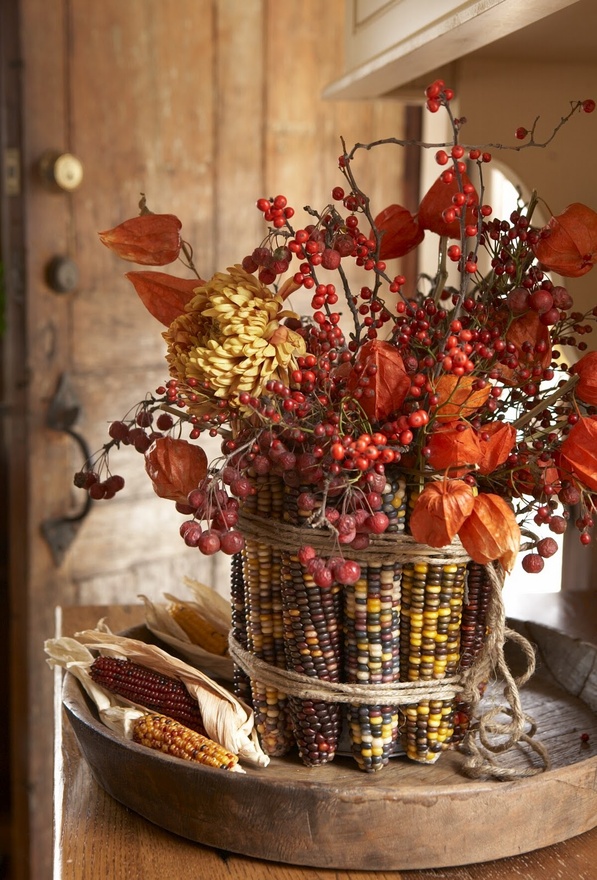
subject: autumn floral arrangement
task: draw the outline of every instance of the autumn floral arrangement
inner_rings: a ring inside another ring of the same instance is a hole
[[[448,113],[454,141],[432,147],[441,172],[414,214],[396,203],[376,211],[354,177],[352,161],[364,144],[342,152],[338,165],[345,185],[333,187],[330,203],[320,210],[305,208],[307,223],[298,224],[285,196],[257,199],[267,227],[262,241],[238,264],[206,281],[200,278],[177,216],[151,213],[142,199],[140,215],[100,235],[101,241],[125,260],[154,268],[180,260],[195,277],[187,278],[146,270],[126,274],[144,304],[163,325],[170,378],[109,429],[110,440],[74,479],[95,499],[108,499],[123,487],[124,479],[110,471],[109,454],[115,447],[131,445],[145,456],[146,468],[158,495],[172,500],[186,518],[179,529],[186,544],[206,554],[240,552],[245,539],[238,527],[239,510],[255,490],[251,475],[278,474],[287,487],[298,491],[304,525],[326,528],[335,538],[334,558],[321,558],[306,538],[300,554],[319,586],[356,581],[360,572],[350,553],[394,526],[382,499],[388,474],[400,474],[413,498],[407,527],[416,540],[432,547],[446,546],[457,536],[472,559],[482,564],[496,560],[509,571],[522,545],[526,572],[537,572],[558,547],[554,538],[534,535],[534,525],[546,525],[556,535],[575,525],[583,544],[589,543],[597,496],[597,352],[589,352],[585,340],[597,313],[578,314],[568,290],[550,277],[574,278],[589,272],[597,260],[597,212],[580,203],[572,204],[542,227],[534,223],[537,194],[506,218],[495,218],[484,200],[483,172],[492,155],[486,147],[462,144],[463,123],[451,111],[452,91],[439,80],[427,87],[427,111]],[[429,275],[421,270],[415,294],[404,294],[407,278],[390,273],[387,263],[416,249],[430,232],[438,237],[438,262]],[[311,315],[298,315],[289,303],[297,289],[312,291]],[[221,436],[221,456],[208,463],[200,439]],[[553,132],[580,111],[592,112],[594,100],[575,101]],[[533,128],[516,130],[520,148],[537,146]],[[562,346],[579,354],[572,366],[564,361]],[[457,268],[457,283],[448,284],[450,264]],[[391,137],[382,144],[405,144]]]

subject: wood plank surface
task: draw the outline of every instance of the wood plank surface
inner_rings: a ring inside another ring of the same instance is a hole
[[[54,880],[97,880],[107,878],[134,880],[152,880],[171,873],[174,863],[179,880],[202,877],[218,880],[234,878],[245,880],[367,880],[374,875],[366,871],[309,868],[248,858],[190,842],[151,824],[115,801],[98,786],[81,756],[69,726],[58,725],[57,734],[62,736],[62,757],[56,778],[56,815],[58,822]],[[376,880],[498,880],[594,880],[597,857],[597,828],[564,842],[526,854],[481,864],[450,868],[403,871],[376,871]],[[71,633],[96,623],[99,618],[105,616],[114,630],[125,629],[140,622],[144,613],[139,605],[112,607],[66,608],[62,611],[61,632]],[[429,834],[436,834],[438,830],[429,828]],[[575,603],[566,599],[569,608]]]

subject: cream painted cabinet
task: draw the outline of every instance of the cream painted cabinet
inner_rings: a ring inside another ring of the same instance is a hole
[[[462,57],[541,21],[569,7],[577,5],[578,0],[463,0],[359,0],[346,0],[345,75],[328,87],[323,96],[336,99],[380,97],[417,80],[421,76],[456,61]]]

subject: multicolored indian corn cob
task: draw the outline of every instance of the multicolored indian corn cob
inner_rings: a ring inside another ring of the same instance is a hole
[[[247,631],[245,597],[245,587],[243,571],[243,552],[233,554],[231,561],[231,627],[233,636],[243,649],[247,650]],[[233,674],[233,687],[235,695],[246,702],[251,703],[251,692],[249,676],[239,667],[234,663]]]
[[[286,659],[288,669],[315,678],[332,682],[340,682],[342,641],[341,616],[341,586],[336,584],[324,589],[316,585],[311,575],[293,553],[283,552],[281,573]],[[331,761],[335,755],[342,726],[342,711],[339,704],[316,700],[306,700],[291,696],[289,700],[290,716],[301,759],[306,766],[313,766]]]
[[[223,633],[216,629],[201,615],[197,609],[186,603],[172,603],[168,608],[168,612],[178,625],[182,628],[193,644],[198,646],[211,653],[222,656],[228,652],[228,643],[227,638]]]
[[[99,655],[89,668],[89,673],[93,681],[110,692],[121,697],[130,702],[150,710],[170,717],[196,732],[206,735],[200,710],[197,702],[179,679],[163,675],[141,665],[126,659]]]
[[[345,681],[361,684],[399,682],[400,671],[399,630],[401,595],[401,563],[389,563],[361,565],[361,577],[355,585],[345,587]],[[360,769],[369,772],[377,771],[387,764],[398,738],[399,711],[397,705],[365,705],[349,704],[347,712],[348,729],[354,757]]]
[[[493,587],[484,565],[470,561],[467,567],[467,588],[463,610],[461,626],[461,656],[459,670],[464,671],[472,666],[484,644],[487,633],[487,620],[491,599]],[[454,720],[454,733],[450,744],[456,744],[462,741],[469,728],[470,722],[470,704],[458,700],[455,705]]]
[[[327,588],[320,588],[294,552],[283,552],[281,577],[284,629],[284,641],[287,669],[315,678],[332,682],[340,682],[342,673],[341,655],[342,651],[342,593],[340,584],[333,584]],[[306,766],[314,766],[332,761],[335,755],[342,727],[342,710],[340,704],[317,700],[306,700],[296,697],[289,697],[289,709],[295,738],[301,759]],[[293,525],[306,527],[314,511],[299,509],[298,500],[302,490],[300,486],[296,488],[286,487],[284,503],[284,519]]]
[[[245,605],[248,651],[274,666],[285,668],[281,590],[281,555],[280,551],[266,543],[246,538],[243,554],[243,576],[245,587]],[[284,756],[294,744],[287,708],[287,697],[276,689],[251,679],[252,704],[255,717],[255,725],[263,749],[269,756]],[[243,511],[275,520],[282,520],[284,485],[281,478],[275,475],[252,475],[251,481],[256,491],[246,499]]]
[[[136,743],[175,757],[220,769],[232,769],[238,762],[238,757],[214,741],[171,718],[160,714],[146,714],[136,720],[133,725],[133,739]]]
[[[434,681],[456,673],[460,659],[460,631],[466,564],[424,562],[408,563],[402,567],[402,602],[400,631],[401,649],[401,681]],[[449,742],[453,733],[454,700],[427,700],[403,707],[404,720],[402,738],[405,750],[409,758],[422,763],[433,763]]]
[[[404,532],[407,518],[407,484],[403,477],[396,477],[388,475],[388,479],[384,488],[382,496],[382,512],[388,516],[390,522],[386,530],[387,533],[399,534]]]
[[[361,564],[361,577],[355,585],[344,587],[345,681],[362,684],[399,682],[400,674],[399,627],[401,600],[401,564],[393,562]],[[370,772],[378,771],[387,764],[398,740],[399,712],[397,705],[355,705],[348,705],[347,714],[348,731],[354,756],[360,769]],[[402,534],[405,529],[407,506],[407,489],[405,479],[389,476],[382,495],[382,510],[391,519],[387,532]]]

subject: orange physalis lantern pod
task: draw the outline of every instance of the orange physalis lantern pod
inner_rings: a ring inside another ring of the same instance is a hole
[[[187,495],[194,490],[207,474],[207,457],[202,448],[185,440],[164,436],[156,440],[145,456],[146,471],[152,481],[154,490],[158,496],[183,504],[187,504]]]
[[[484,388],[475,388],[478,381],[475,377],[469,376],[458,377],[447,373],[440,376],[435,386],[434,393],[439,398],[435,412],[436,418],[452,420],[456,418],[467,418],[486,402],[491,392],[491,387],[488,382]]]
[[[512,494],[520,496],[531,496],[538,499],[545,497],[546,489],[550,495],[561,487],[560,473],[551,458],[546,461],[530,461],[526,467],[517,467],[512,469],[509,479]]]
[[[483,474],[490,474],[506,461],[516,441],[516,430],[511,423],[496,421],[483,425],[480,434],[482,457],[479,463],[479,471]]]
[[[575,394],[578,399],[589,405],[597,405],[597,352],[589,352],[582,357],[571,369],[571,373],[579,376],[579,380],[575,387]]]
[[[579,277],[587,273],[597,261],[597,212],[580,203],[573,203],[561,214],[550,219],[548,225],[541,230],[541,236],[532,249],[536,257],[547,269],[566,277]]]
[[[428,483],[419,496],[413,508],[409,522],[412,536],[420,543],[436,548],[449,545],[465,520],[473,510],[474,500],[473,490],[468,484],[460,480],[444,480]]]
[[[112,229],[99,233],[100,241],[124,260],[144,265],[158,266],[169,264],[178,258],[182,243],[180,234],[181,222],[175,215],[146,213],[126,221]]]
[[[442,174],[429,189],[420,204],[418,214],[418,222],[423,229],[432,231],[441,236],[460,239],[461,235],[460,219],[458,217],[448,222],[443,215],[444,211],[456,208],[453,198],[462,192],[456,174],[450,182],[444,182]],[[475,225],[478,219],[474,208],[478,203],[478,196],[473,187],[471,194],[472,204],[467,206],[465,218],[466,225]],[[462,185],[468,187],[472,185],[467,173],[461,173]]]
[[[441,426],[438,430],[433,431],[429,437],[428,446],[430,453],[428,460],[431,467],[438,471],[445,472],[450,476],[459,476],[473,469],[481,459],[482,453],[479,439],[477,433],[464,422],[454,421]]]
[[[413,250],[424,239],[424,231],[419,224],[417,218],[410,213],[407,209],[399,205],[393,204],[384,209],[374,220],[374,224],[377,230],[383,233],[381,240],[379,258],[384,260],[401,257]]]
[[[583,417],[573,426],[561,447],[561,453],[558,464],[562,479],[576,478],[593,492],[597,492],[597,416]]]
[[[406,372],[402,358],[394,346],[381,340],[374,339],[362,345],[359,349],[355,363],[348,377],[347,389],[356,399],[369,419],[375,422],[383,420],[400,408],[410,388],[411,382]]]
[[[504,499],[494,494],[482,493],[474,498],[473,511],[460,528],[458,534],[465,549],[473,561],[483,565],[498,560],[508,573],[512,570],[520,547],[521,533],[513,511]]]
[[[166,273],[147,271],[126,272],[126,277],[131,281],[139,297],[151,315],[167,327],[185,311],[185,306],[193,296],[196,288],[205,284],[199,279],[182,279],[171,276]]]
[[[514,345],[516,350],[515,355],[518,361],[519,368],[541,366],[544,370],[550,365],[552,357],[552,349],[549,328],[541,323],[538,312],[531,310],[519,317],[514,318],[505,334],[506,341]],[[503,380],[509,382],[516,376],[517,370],[500,364],[500,373]]]

